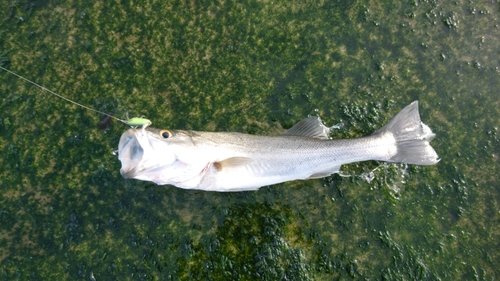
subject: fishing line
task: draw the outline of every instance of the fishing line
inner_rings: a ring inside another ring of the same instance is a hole
[[[70,99],[56,93],[47,88],[28,79],[20,75],[1,66],[0,68],[13,75],[29,83],[38,87],[43,90],[48,92],[58,97],[81,107],[95,112],[100,113],[128,125],[137,127],[138,126],[143,126],[143,129],[152,123],[147,119],[135,117],[127,120],[123,120],[104,112],[99,111],[76,102]]]

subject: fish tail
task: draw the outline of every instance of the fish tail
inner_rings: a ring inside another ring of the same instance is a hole
[[[429,127],[423,123],[421,121],[418,109],[418,101],[414,101],[403,109],[391,120],[383,127],[373,134],[386,134],[387,132],[391,133],[396,141],[397,153],[386,161],[422,165],[433,165],[440,161],[440,160],[437,154],[430,144],[435,135]]]

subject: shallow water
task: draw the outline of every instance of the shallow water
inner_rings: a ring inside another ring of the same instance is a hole
[[[331,137],[346,138],[367,135],[384,124],[404,106],[419,99],[422,119],[437,135],[432,144],[443,160],[431,167],[367,162],[345,165],[341,174],[318,180],[296,181],[263,188],[256,192],[225,194],[185,190],[143,182],[124,180],[119,173],[120,164],[113,152],[126,126],[115,123],[106,132],[96,129],[103,116],[71,105],[6,73],[0,73],[0,267],[2,280],[84,279],[89,280],[256,280],[394,279],[491,280],[499,278],[500,190],[497,183],[499,146],[499,8],[498,2],[440,1],[393,1],[380,4],[368,1],[346,4],[342,1],[320,1],[305,3],[298,1],[192,2],[72,1],[6,1],[0,3],[0,64],[71,99],[122,118],[145,115],[156,127],[218,131],[237,131],[255,134],[277,134],[308,115],[319,115],[327,125],[344,124]]]

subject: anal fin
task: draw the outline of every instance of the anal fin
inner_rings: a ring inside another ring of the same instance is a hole
[[[340,171],[341,165],[333,167],[332,168],[325,171],[319,172],[311,175],[306,179],[312,179],[323,178],[331,175],[332,174],[337,173]]]

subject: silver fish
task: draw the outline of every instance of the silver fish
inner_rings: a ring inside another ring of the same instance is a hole
[[[414,101],[398,113],[389,123],[369,136],[360,138],[332,140],[328,136],[330,129],[324,125],[318,117],[305,118],[280,136],[259,136],[233,132],[205,132],[181,130],[166,130],[151,128],[132,128],[122,134],[119,144],[119,159],[122,164],[120,172],[124,178],[151,181],[159,185],[168,184],[182,188],[224,192],[256,190],[260,187],[293,180],[302,180],[325,177],[338,172],[342,164],[370,160],[426,165],[436,164],[440,159],[429,143],[435,135],[428,126],[421,122],[418,110],[418,101]]]

